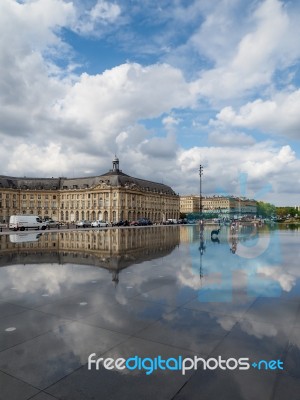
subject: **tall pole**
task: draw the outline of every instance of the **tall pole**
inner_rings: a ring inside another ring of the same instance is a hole
[[[200,221],[202,218],[202,179],[203,171],[203,167],[201,164],[199,169],[200,185],[200,194],[199,203]]]
[[[205,248],[204,237],[204,227],[202,219],[202,183],[203,167],[201,164],[199,168],[200,185],[200,189],[199,208],[200,228],[200,243],[199,247],[200,255],[200,268],[199,273],[200,277],[200,281],[202,281],[203,275],[202,260],[202,256],[204,252]]]

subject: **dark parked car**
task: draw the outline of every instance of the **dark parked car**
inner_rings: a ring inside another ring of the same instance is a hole
[[[140,219],[137,221],[139,226],[145,226],[152,225],[152,223],[149,219],[143,218],[141,219]]]
[[[138,226],[139,225],[138,221],[132,221],[130,224],[130,226]]]
[[[125,221],[121,220],[117,222],[113,222],[112,225],[113,226],[129,226],[129,223],[126,219]]]

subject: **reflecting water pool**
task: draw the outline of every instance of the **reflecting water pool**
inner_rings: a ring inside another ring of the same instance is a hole
[[[300,390],[300,306],[299,229],[249,225],[233,227],[203,226],[168,226],[51,232],[40,233],[35,231],[0,236],[0,365],[1,399],[112,399],[273,399],[296,399]],[[98,363],[88,361],[92,353],[95,360],[102,358]]]

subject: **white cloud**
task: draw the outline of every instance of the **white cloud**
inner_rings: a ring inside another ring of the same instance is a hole
[[[175,158],[176,154],[177,145],[176,141],[176,137],[174,134],[170,134],[165,137],[156,137],[149,139],[145,140],[140,146],[140,150],[143,154],[151,156],[155,158],[157,157],[166,159]]]
[[[211,144],[215,146],[225,146],[234,147],[243,146],[247,146],[251,145],[255,143],[255,139],[249,135],[246,134],[242,132],[231,132],[217,131],[213,131],[208,133],[208,139]]]
[[[116,4],[106,2],[102,0],[98,0],[96,4],[92,9],[90,13],[92,19],[94,20],[98,20],[98,19],[110,22],[114,21],[119,16],[121,11],[119,6]]]
[[[86,126],[88,131],[89,139],[98,145],[107,143],[115,138],[125,129],[143,119],[155,118],[177,107],[187,107],[193,105],[195,99],[190,90],[190,86],[184,79],[180,71],[168,65],[153,65],[145,68],[138,64],[127,63],[106,71],[102,74],[91,76],[87,74],[83,74],[78,82],[70,88],[68,93],[61,101],[57,110],[61,115]]]
[[[1,0],[0,5],[0,123],[2,174],[48,176],[94,174],[104,172],[110,167],[111,157],[117,152],[120,158],[122,169],[128,173],[169,184],[182,193],[197,192],[199,162],[205,165],[205,191],[213,193],[221,186],[231,193],[238,191],[238,176],[240,172],[248,172],[250,188],[254,194],[265,182],[271,182],[273,187],[273,199],[280,200],[290,193],[289,201],[296,203],[299,163],[292,147],[267,142],[261,143],[239,129],[260,129],[298,139],[300,91],[292,88],[264,100],[260,96],[241,107],[230,101],[232,97],[242,95],[246,91],[272,82],[276,70],[292,64],[299,56],[300,50],[295,40],[297,36],[296,17],[277,0],[260,1],[252,18],[250,11],[244,25],[236,30],[238,17],[232,12],[239,3],[235,0],[228,3],[219,0],[220,9],[195,2],[184,10],[187,20],[195,23],[194,15],[205,13],[206,19],[200,30],[188,42],[214,62],[212,69],[200,72],[200,80],[189,82],[180,69],[165,63],[153,63],[146,66],[136,62],[128,62],[94,75],[84,73],[79,76],[74,75],[74,63],[70,58],[71,50],[63,41],[60,28],[76,29],[85,22],[92,24],[92,33],[98,34],[99,26],[104,26],[108,33],[111,25],[122,24],[123,15],[118,4],[99,1],[87,11],[80,7],[80,2],[69,2],[61,0],[37,0],[18,3],[12,0]],[[179,146],[177,139],[191,120],[201,121],[197,131],[201,136],[212,113],[217,115],[208,127],[214,130],[208,134],[209,146],[200,147],[202,135],[196,145],[187,142],[191,139],[186,135],[185,149]],[[226,108],[212,110],[209,105],[215,98],[226,98]],[[161,121],[159,136],[151,125],[152,119]],[[234,36],[216,35],[218,24],[223,33],[234,31]],[[181,18],[176,7],[174,12],[178,25]],[[60,67],[55,56],[67,64],[65,68]],[[207,95],[208,102],[196,103]],[[227,27],[225,15],[230,16]]]
[[[108,26],[116,23],[121,15],[121,9],[119,5],[115,3],[107,2],[103,0],[98,0],[96,4],[89,10],[85,10],[80,14],[80,8],[78,8],[78,19],[76,23],[72,28],[78,33],[84,35],[100,36],[103,28],[107,29]]]
[[[253,128],[259,129],[270,134],[278,134],[292,138],[300,138],[300,115],[299,111],[300,107],[300,90],[296,90],[288,93],[278,93],[274,95],[273,99],[263,101],[261,98],[242,106],[237,112],[230,106],[223,108],[216,116],[217,122],[230,126],[254,129]]]
[[[166,127],[170,127],[176,125],[178,125],[180,121],[176,118],[170,115],[168,116],[164,118],[163,118],[162,122]]]
[[[194,147],[190,149],[178,151],[178,164],[181,169],[181,174],[185,177],[184,184],[181,185],[180,191],[184,193],[198,192],[199,178],[198,172],[200,164],[204,165],[203,186],[203,194],[214,194],[221,188],[227,193],[241,195],[240,178],[241,174],[246,173],[248,177],[247,182],[247,196],[252,197],[267,185],[272,185],[272,190],[265,194],[262,200],[273,202],[283,202],[289,192],[289,201],[297,203],[298,195],[294,192],[293,188],[300,183],[297,171],[300,166],[300,160],[296,158],[295,154],[292,149],[288,146],[277,147],[267,142],[263,143],[257,143],[251,146],[241,147],[225,147]],[[189,185],[195,189],[185,190]]]
[[[208,16],[202,27],[204,33],[200,31],[200,38],[194,37],[194,43],[198,40],[203,48],[204,36],[206,41],[205,50],[216,39],[215,35],[205,35],[208,25],[210,32],[213,28],[220,33],[223,28],[227,32],[236,28],[241,36],[237,39],[235,34],[229,36],[230,49],[224,43],[227,39],[227,35],[221,35],[220,43],[213,45],[209,54],[215,63],[215,67],[202,73],[196,87],[199,93],[211,99],[228,99],[239,97],[271,83],[275,72],[279,69],[283,69],[292,65],[300,56],[300,49],[297,42],[300,32],[300,28],[294,15],[278,0],[266,0],[259,3],[255,12],[251,13],[246,24],[247,30],[246,32],[238,26],[241,22],[237,18],[229,21],[234,25],[228,26],[227,19],[221,16]],[[217,25],[221,22],[221,26]]]

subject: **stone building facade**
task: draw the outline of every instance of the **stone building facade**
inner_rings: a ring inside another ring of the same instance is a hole
[[[108,222],[122,220],[134,221],[140,218],[147,218],[154,222],[160,222],[172,218],[179,218],[179,196],[168,186],[163,184],[132,177],[122,172],[119,168],[119,161],[117,157],[113,161],[113,168],[105,174],[99,176],[78,178],[20,178],[4,176],[0,176],[0,222],[8,222],[10,215],[21,214],[29,214],[38,215],[43,218],[48,217],[52,219],[69,223],[80,220],[103,220]]]
[[[216,213],[220,216],[227,216],[231,217],[235,215],[256,215],[257,211],[257,202],[252,199],[248,199],[244,197],[226,196],[202,196],[202,207],[203,213]],[[185,214],[194,213],[199,213],[200,207],[200,195],[188,195],[186,196],[180,196],[180,212]]]

